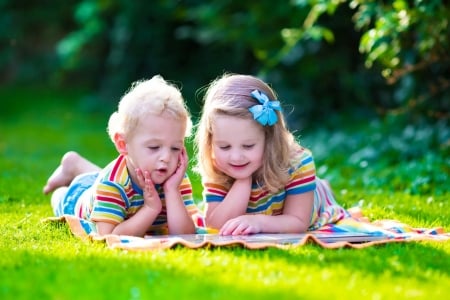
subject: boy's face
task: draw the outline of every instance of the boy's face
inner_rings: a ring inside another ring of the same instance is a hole
[[[243,179],[252,176],[255,171],[259,169],[262,165],[265,141],[264,129],[258,123],[253,120],[227,116],[217,116],[214,120],[212,126],[212,151],[215,166],[222,172],[235,179]]]
[[[176,120],[172,116],[163,113],[162,115],[150,115],[140,121],[131,137],[127,138],[127,162],[130,174],[135,178],[135,169],[140,168],[143,172],[148,171],[154,184],[161,184],[169,178],[175,171],[177,167],[180,153],[184,145],[185,126],[180,120]]]

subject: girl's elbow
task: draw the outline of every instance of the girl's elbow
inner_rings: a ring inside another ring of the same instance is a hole
[[[299,218],[295,218],[297,219],[296,226],[293,227],[295,228],[293,233],[304,233],[308,231],[309,227],[309,222],[306,222]]]
[[[221,218],[222,216],[219,217],[214,215],[215,214],[206,214],[205,219],[206,227],[215,230],[220,230],[227,220],[225,217],[225,219]]]

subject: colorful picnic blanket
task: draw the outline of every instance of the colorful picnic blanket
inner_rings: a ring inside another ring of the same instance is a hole
[[[353,210],[353,215],[359,216],[342,220],[335,224],[328,224],[317,230],[301,234],[257,234],[237,236],[222,236],[204,227],[197,227],[197,234],[135,237],[130,236],[112,235],[101,236],[97,234],[95,224],[91,222],[68,215],[60,217],[52,217],[44,219],[45,222],[66,222],[74,235],[82,239],[105,242],[111,248],[127,250],[147,250],[168,249],[179,245],[190,248],[213,247],[237,245],[250,249],[261,249],[269,247],[274,247],[284,249],[301,246],[312,242],[325,248],[362,248],[370,246],[395,242],[426,241],[450,241],[450,234],[445,232],[442,228],[415,228],[395,220],[382,220],[371,222],[361,217],[361,213]]]

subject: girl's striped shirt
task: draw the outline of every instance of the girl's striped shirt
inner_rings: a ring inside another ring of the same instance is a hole
[[[310,224],[310,230],[316,229],[326,224],[335,222],[349,216],[345,209],[337,204],[331,191],[328,185],[316,176],[316,171],[313,157],[309,149],[303,148],[291,161],[291,168],[289,169],[290,179],[284,188],[275,193],[271,193],[256,183],[252,183],[251,193],[246,213],[251,214],[279,215],[283,213],[284,203],[288,195],[294,195],[314,191],[314,202],[312,216]],[[228,191],[224,186],[211,182],[204,183],[203,197],[205,202],[219,202],[223,201]]]

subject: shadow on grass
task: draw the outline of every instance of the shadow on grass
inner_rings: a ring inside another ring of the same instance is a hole
[[[338,287],[345,287],[347,296],[361,296],[359,289],[352,289],[347,286],[350,277],[356,277],[356,284],[368,285],[373,278],[385,278],[383,294],[396,285],[412,282],[428,282],[424,291],[429,291],[431,283],[443,276],[450,276],[449,256],[440,243],[417,242],[388,244],[360,249],[327,249],[311,244],[287,250],[271,248],[260,250],[250,250],[238,246],[190,249],[179,246],[161,251],[128,251],[108,249],[104,243],[85,242],[71,235],[67,227],[61,224],[39,227],[34,217],[29,220],[10,227],[6,232],[14,245],[2,245],[9,249],[8,257],[0,259],[1,267],[0,299],[29,299],[29,291],[33,291],[33,297],[49,299],[149,299],[153,297],[173,299],[292,299],[304,296],[317,299],[326,295],[332,297],[340,295]],[[323,285],[327,282],[331,284],[330,289]],[[368,290],[376,290],[369,286]]]
[[[243,257],[250,257],[256,259],[263,257],[270,256],[274,260],[282,260],[292,266],[296,266],[303,267],[307,266],[332,268],[337,267],[355,272],[363,272],[367,274],[371,274],[376,277],[387,272],[399,277],[407,277],[414,276],[421,280],[425,280],[428,272],[433,271],[439,272],[446,276],[450,276],[450,255],[443,248],[449,241],[418,241],[414,242],[402,242],[377,245],[361,249],[342,248],[338,249],[325,249],[317,245],[311,244],[288,250],[284,250],[272,248],[265,250],[258,251],[242,249],[238,251],[221,249],[221,251],[232,251],[236,256]]]

